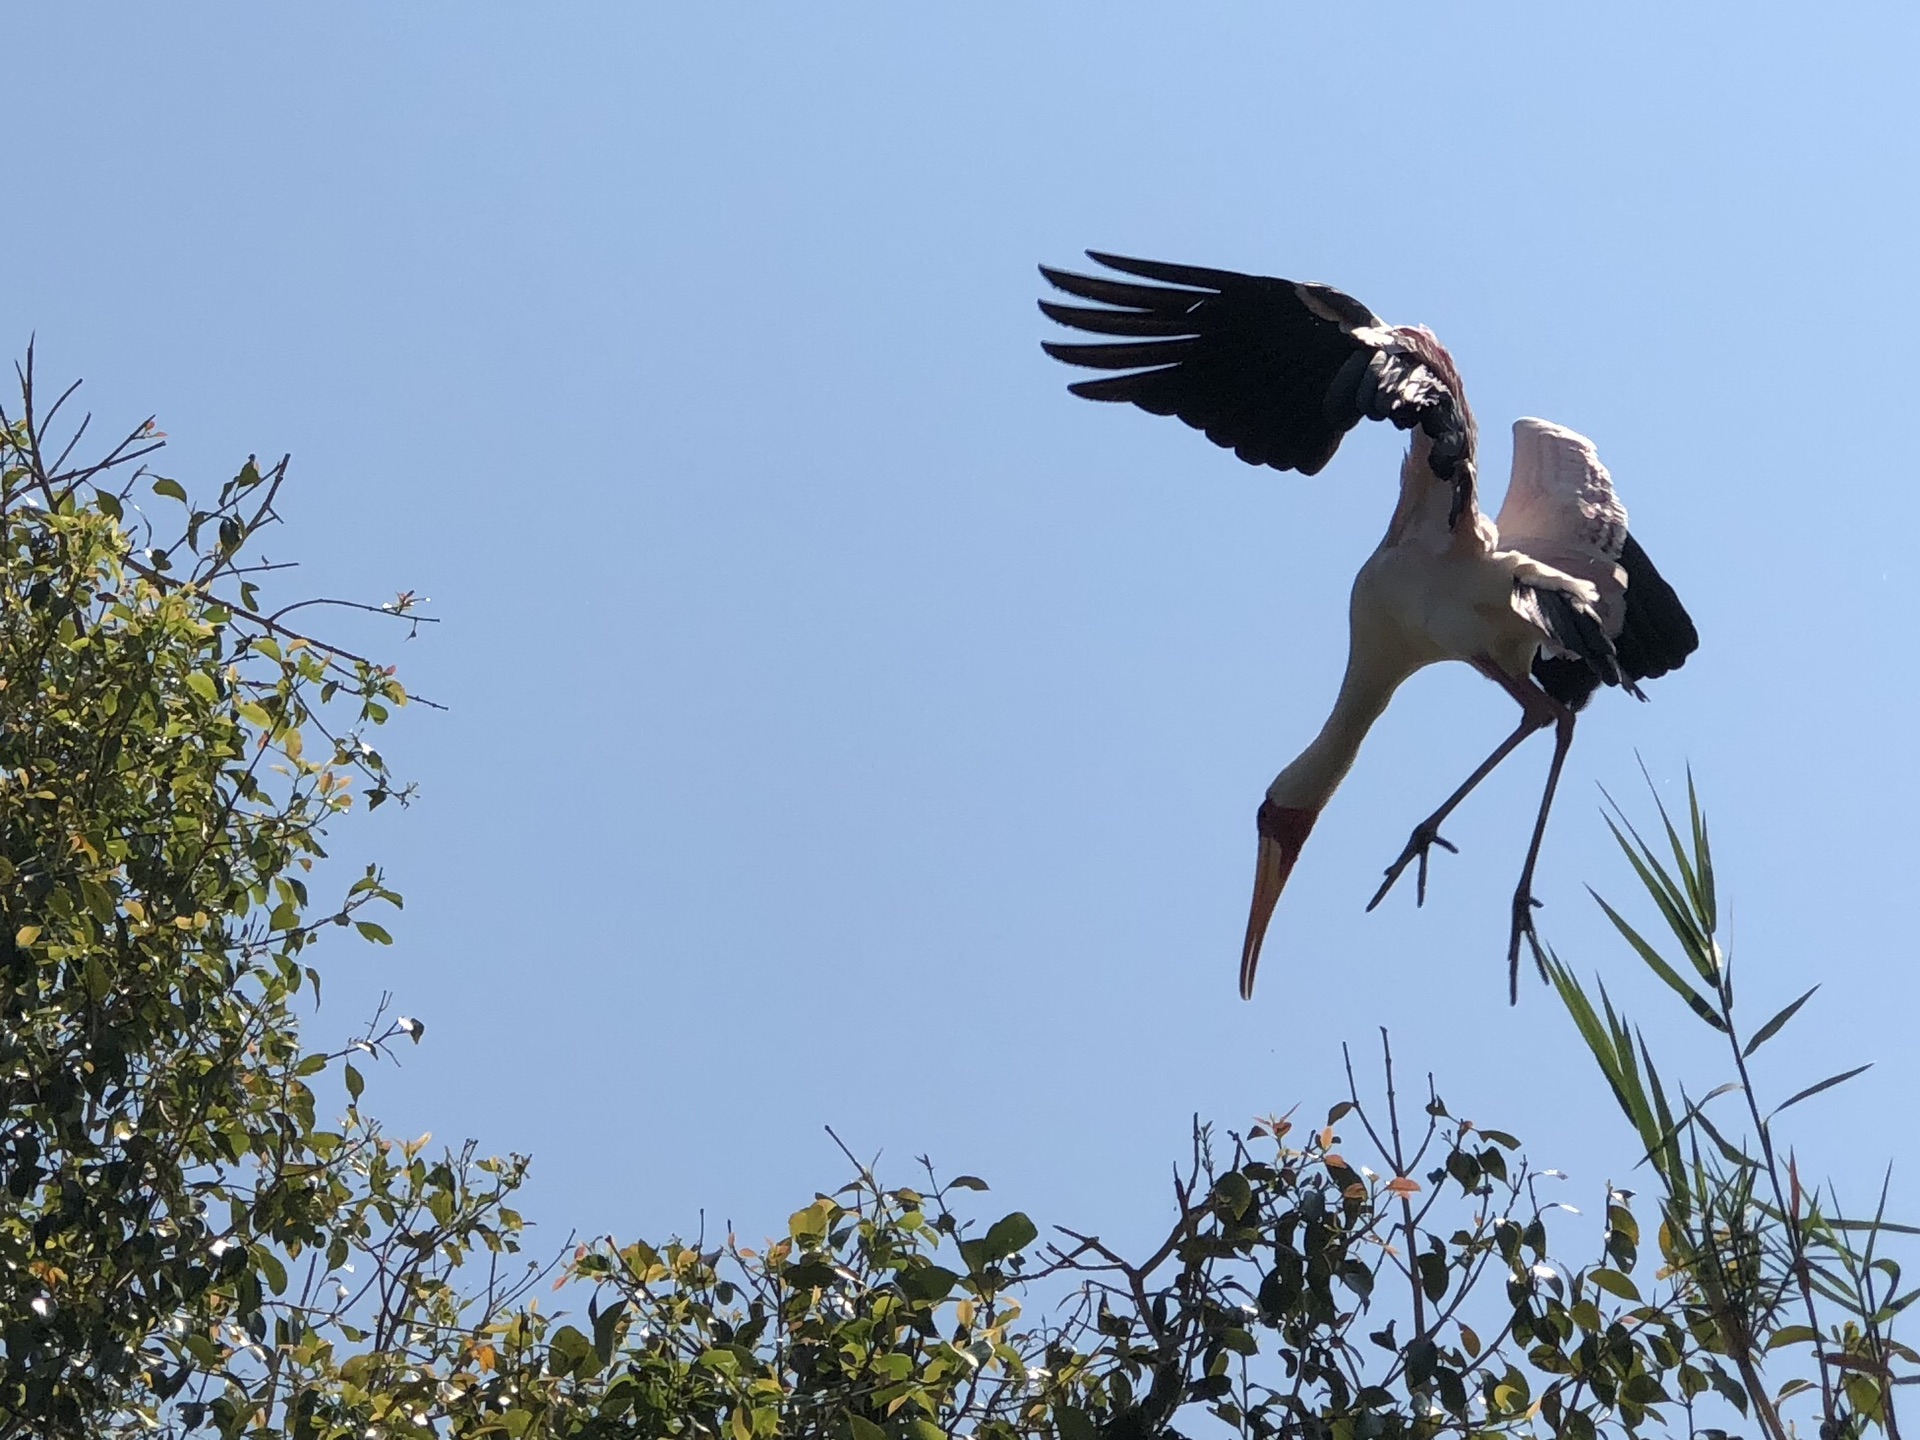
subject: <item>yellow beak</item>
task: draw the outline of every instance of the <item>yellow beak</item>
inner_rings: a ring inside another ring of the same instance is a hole
[[[1251,999],[1262,945],[1271,917],[1306,839],[1317,819],[1319,811],[1279,806],[1270,799],[1262,803],[1256,820],[1259,836],[1252,901],[1240,967],[1240,994],[1243,999]]]

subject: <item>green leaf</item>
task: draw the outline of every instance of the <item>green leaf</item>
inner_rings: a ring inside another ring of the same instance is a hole
[[[183,504],[188,503],[188,496],[183,486],[176,480],[160,476],[154,480],[151,486],[152,493],[177,500]]]
[[[1693,846],[1698,865],[1701,909],[1710,930],[1717,929],[1717,899],[1710,845],[1705,817],[1699,802],[1693,774],[1689,765],[1687,773],[1688,797]]]
[[[1648,967],[1665,983],[1683,998],[1696,1015],[1714,1028],[1724,1031],[1726,1026],[1711,1004],[1694,990],[1662,956],[1598,893],[1588,886],[1590,894],[1622,935],[1636,951]]]
[[[1721,985],[1720,957],[1712,939],[1711,928],[1688,895],[1665,868],[1616,804],[1612,805],[1620,823],[1610,816],[1605,820],[1640,881],[1661,912],[1675,938],[1681,942],[1690,964],[1710,988]],[[1661,805],[1661,818],[1671,836],[1672,828]]]
[[[351,1062],[346,1062],[344,1069],[344,1081],[351,1100],[357,1102],[364,1090],[364,1080],[362,1075]]]
[[[1826,1224],[1837,1231],[1866,1232],[1882,1231],[1904,1235],[1920,1235],[1920,1226],[1881,1220],[1874,1221],[1833,1217],[1826,1220]]]
[[[594,1340],[594,1349],[603,1366],[612,1363],[614,1345],[620,1320],[626,1311],[630,1302],[623,1299],[593,1316]]]
[[[590,1374],[599,1368],[599,1360],[592,1343],[584,1333],[572,1325],[563,1325],[553,1335],[549,1345],[548,1362],[549,1373],[559,1376],[574,1374]]]
[[[1622,1111],[1639,1132],[1649,1157],[1661,1148],[1666,1128],[1659,1122],[1639,1076],[1630,1038],[1614,1013],[1603,984],[1599,988],[1607,1019],[1603,1022],[1583,988],[1565,965],[1554,958],[1549,963],[1549,978],[1609,1084]]]
[[[997,1260],[1010,1257],[1023,1250],[1038,1237],[1038,1229],[1024,1213],[1013,1212],[991,1226],[984,1238],[985,1247],[990,1259]]]
[[[958,1188],[973,1191],[984,1192],[990,1190],[987,1182],[973,1175],[961,1175],[955,1177],[946,1183],[946,1188]]]
[[[1768,1336],[1765,1345],[1767,1351],[1793,1344],[1813,1342],[1818,1339],[1818,1333],[1810,1326],[1803,1324],[1789,1324],[1778,1328]]]
[[[901,1290],[910,1299],[924,1303],[936,1303],[946,1299],[961,1277],[953,1271],[936,1265],[912,1266],[899,1274],[897,1282]]]
[[[824,1259],[815,1258],[789,1265],[782,1274],[782,1279],[792,1288],[798,1290],[826,1289],[832,1287],[840,1278],[838,1270]]]
[[[185,678],[185,683],[194,693],[210,703],[216,703],[219,697],[216,683],[212,677],[203,671],[196,670],[188,673]]]
[[[810,1241],[818,1242],[824,1240],[830,1227],[832,1219],[838,1208],[832,1201],[822,1198],[816,1200],[813,1204],[791,1215],[789,1222],[789,1234],[794,1240],[803,1242]]]
[[[1614,1269],[1599,1267],[1587,1272],[1587,1279],[1597,1287],[1619,1298],[1638,1303],[1643,1297],[1630,1277]]]
[[[356,921],[355,927],[360,935],[372,942],[384,945],[393,944],[391,935],[381,925],[370,921]]]
[[[1735,1167],[1758,1168],[1760,1162],[1722,1135],[1703,1108],[1705,1100],[1691,1108],[1682,1124],[1696,1120],[1726,1161]],[[1728,1084],[1720,1087],[1706,1099],[1730,1089],[1737,1089],[1738,1085]]]
[[[1246,1178],[1237,1171],[1230,1171],[1220,1177],[1214,1186],[1213,1201],[1217,1209],[1229,1218],[1237,1220],[1243,1216],[1252,1199],[1252,1190]]]
[[[1871,1068],[1872,1061],[1844,1072],[1827,1078],[1798,1092],[1773,1110],[1769,1118],[1802,1101],[1848,1080]]]
[[[1779,1031],[1820,987],[1816,984],[1776,1014],[1758,1030],[1742,1051],[1742,1058],[1751,1057],[1758,1048]]]
[[[1920,1286],[1888,1301],[1875,1317],[1876,1324],[1884,1325],[1907,1308],[1920,1294]]]
[[[1714,1390],[1733,1404],[1744,1418],[1748,1413],[1749,1409],[1747,1394],[1743,1387],[1716,1364],[1708,1369],[1709,1380]]]

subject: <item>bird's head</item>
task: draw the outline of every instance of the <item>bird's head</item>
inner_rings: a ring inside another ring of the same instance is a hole
[[[1319,809],[1284,806],[1269,798],[1261,804],[1257,816],[1258,842],[1255,882],[1240,971],[1240,993],[1243,999],[1251,998],[1263,939],[1272,915],[1297,858],[1320,813]]]

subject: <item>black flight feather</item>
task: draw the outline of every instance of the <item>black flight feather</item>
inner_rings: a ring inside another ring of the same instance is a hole
[[[1658,678],[1679,667],[1699,646],[1697,628],[1671,585],[1662,577],[1631,532],[1625,537],[1620,559],[1627,583],[1622,631],[1615,643],[1622,668],[1632,678]]]
[[[1573,655],[1538,655],[1530,672],[1543,689],[1574,711],[1581,710],[1602,683],[1623,684],[1632,694],[1641,694],[1634,682],[1662,676],[1681,665],[1699,646],[1697,630],[1673,588],[1658,572],[1635,537],[1626,535],[1619,561],[1627,577],[1621,633],[1611,643],[1612,666],[1594,663],[1586,649],[1567,645],[1556,630],[1555,642],[1577,652]],[[1563,596],[1556,597],[1580,618],[1590,620]],[[1550,607],[1542,605],[1543,618]]]
[[[1313,475],[1329,462],[1345,434],[1364,418],[1387,418],[1403,429],[1426,419],[1432,407],[1445,401],[1449,416],[1428,432],[1465,438],[1464,423],[1448,389],[1415,353],[1402,352],[1367,306],[1327,286],[1089,251],[1090,258],[1109,269],[1153,283],[1138,283],[1041,267],[1041,274],[1059,290],[1110,310],[1041,301],[1042,313],[1063,326],[1089,334],[1122,337],[1114,344],[1044,344],[1048,354],[1067,363],[1098,370],[1128,369],[1131,373],[1075,383],[1068,388],[1085,399],[1136,405],[1152,413],[1175,416],[1247,462]],[[1451,478],[1455,466],[1448,461],[1442,478]]]

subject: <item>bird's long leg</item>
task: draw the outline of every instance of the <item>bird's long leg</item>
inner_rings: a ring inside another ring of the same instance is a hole
[[[1382,901],[1408,865],[1417,860],[1416,905],[1424,904],[1428,858],[1431,846],[1437,844],[1456,854],[1456,848],[1438,834],[1439,827],[1459,804],[1528,736],[1557,722],[1566,709],[1533,683],[1513,679],[1489,658],[1481,657],[1470,663],[1504,689],[1522,706],[1523,715],[1520,724],[1476,769],[1436,811],[1414,829],[1402,854],[1386,869],[1385,878],[1366,907],[1369,912]]]
[[[1525,739],[1553,721],[1529,711],[1511,735],[1504,740],[1434,813],[1415,827],[1401,855],[1387,868],[1384,879],[1366,907],[1369,912],[1380,904],[1409,864],[1418,861],[1416,876],[1416,905],[1423,905],[1426,887],[1429,849],[1436,844],[1455,854],[1457,848],[1439,834],[1439,827],[1459,804]]]
[[[1519,953],[1523,937],[1527,941],[1543,980],[1547,978],[1545,957],[1534,926],[1532,912],[1538,903],[1531,895],[1531,884],[1560,774],[1573,737],[1575,718],[1573,711],[1547,697],[1560,712],[1555,718],[1555,748],[1528,851],[1514,899],[1513,925],[1508,956],[1511,1004],[1517,1004]]]
[[[1522,723],[1537,729],[1550,722],[1555,728],[1555,747],[1522,873],[1514,898],[1508,958],[1511,1003],[1517,1003],[1519,953],[1523,939],[1529,943],[1542,977],[1546,978],[1545,958],[1533,923],[1532,910],[1538,906],[1531,893],[1531,885],[1558,781],[1574,734],[1575,713],[1528,679],[1514,678],[1488,661],[1477,661],[1477,668],[1504,688],[1521,705],[1528,718]]]

